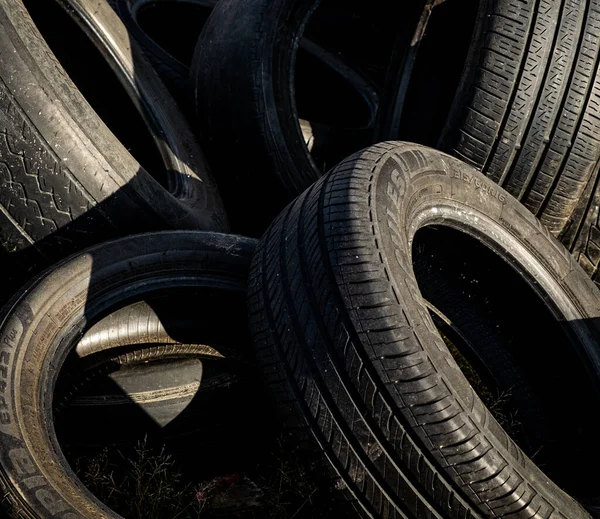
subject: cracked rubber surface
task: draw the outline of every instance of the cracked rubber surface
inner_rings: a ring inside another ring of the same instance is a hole
[[[586,511],[553,483],[529,460],[493,418],[460,371],[431,320],[412,273],[411,240],[418,228],[430,224],[447,225],[478,238],[512,264],[545,299],[571,335],[577,329],[575,345],[586,361],[591,380],[599,380],[598,324],[592,318],[600,314],[599,291],[570,255],[526,209],[492,182],[456,159],[420,146],[401,143],[381,143],[350,157],[290,204],[266,232],[253,261],[248,289],[250,324],[261,365],[288,427],[312,438],[313,447],[324,454],[340,481],[366,516],[391,518],[492,517],[566,519],[590,517]]]

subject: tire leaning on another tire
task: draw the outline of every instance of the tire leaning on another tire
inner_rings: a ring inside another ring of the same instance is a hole
[[[491,181],[454,158],[420,146],[401,143],[383,143],[367,149],[346,160],[287,207],[262,238],[252,265],[248,295],[251,328],[259,360],[287,421],[312,437],[341,481],[369,517],[491,517],[572,519],[590,517],[586,511],[539,470],[498,424],[464,377],[433,323],[418,288],[412,268],[412,241],[418,229],[433,224],[452,228],[478,239],[511,264],[559,319],[595,383],[600,379],[599,327],[593,319],[600,315],[600,293],[574,260],[527,210]]]
[[[22,283],[28,270],[36,269],[81,248],[111,237],[143,231],[169,228],[202,229],[216,225],[207,214],[197,210],[197,201],[188,199],[183,180],[178,192],[170,193],[148,174],[106,127],[75,87],[45,43],[20,0],[1,0],[0,5],[0,49],[4,57],[0,62],[0,124],[3,130],[0,147],[3,163],[0,169],[0,223],[1,253],[14,261],[6,273],[6,279],[13,277],[15,282]]]
[[[174,231],[133,236],[96,246],[63,261],[51,271],[31,282],[6,305],[0,320],[0,347],[3,366],[0,385],[3,407],[0,416],[0,484],[4,498],[1,505],[8,517],[57,518],[65,519],[86,518],[114,518],[118,517],[86,490],[67,464],[58,444],[52,423],[52,400],[56,378],[67,355],[75,346],[85,329],[117,306],[166,290],[184,288],[210,288],[244,295],[250,259],[255,249],[255,241],[237,236],[214,233]]]
[[[292,197],[298,195],[321,175],[304,142],[295,107],[292,85],[295,57],[305,24],[318,4],[318,0],[262,0],[249,4],[233,0],[221,0],[212,11],[198,42],[190,75],[194,90],[201,141],[207,151],[209,162],[222,178],[229,173],[229,189],[222,188],[227,205],[227,195],[231,197],[230,203],[239,213],[237,217],[242,226],[248,226],[249,232],[260,235],[272,218]],[[247,214],[252,214],[252,222],[247,221]]]
[[[219,0],[202,30],[194,52],[190,76],[196,108],[200,141],[217,176],[234,231],[259,237],[280,210],[342,158],[370,143],[379,103],[378,87],[365,71],[345,59],[341,52],[325,48],[302,36],[321,0],[260,0],[249,2]],[[332,80],[333,88],[323,87],[324,79]],[[327,96],[315,103],[323,90]]]

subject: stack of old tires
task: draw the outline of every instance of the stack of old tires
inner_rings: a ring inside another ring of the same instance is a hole
[[[196,439],[227,437],[235,452],[252,451],[266,434],[273,404],[282,431],[319,472],[319,484],[338,505],[323,513],[309,496],[286,517],[472,518],[557,519],[600,518],[600,291],[600,61],[600,0],[422,0],[398,3],[333,0],[0,0],[0,300],[0,516],[13,518],[220,517],[274,517],[260,508],[150,514],[111,509],[110,501],[86,488],[69,449],[131,441],[141,432],[159,431],[200,467],[213,447]],[[252,386],[255,366],[262,390]]]

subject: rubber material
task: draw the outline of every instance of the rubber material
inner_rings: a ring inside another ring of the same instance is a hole
[[[204,362],[225,361],[224,357],[205,345],[159,344],[116,348],[103,351],[101,355],[94,354],[75,364],[72,369],[62,375],[60,394],[55,394],[53,408],[55,423],[60,429],[63,441],[85,443],[89,438],[88,434],[81,437],[79,429],[72,435],[73,424],[84,427],[93,436],[107,439],[109,434],[115,439],[121,439],[153,429],[165,427],[177,418],[192,402],[200,390],[209,398],[212,391],[235,384],[239,380],[241,363],[221,362],[220,370],[214,365],[218,374],[202,378]],[[193,408],[187,409],[185,419],[188,424],[202,419],[203,408],[196,403]],[[140,413],[138,407],[153,419],[153,423],[149,424],[147,417]],[[226,357],[230,360],[236,359],[234,355]],[[186,433],[193,432],[189,427]]]
[[[224,231],[228,230],[227,218],[214,180],[204,157],[185,119],[137,42],[131,38],[126,28],[107,2],[102,0],[57,0],[86,33],[105,58],[119,79],[146,123],[163,160],[163,167],[166,172],[169,191],[206,221],[203,230]]]
[[[96,246],[61,262],[56,268],[31,282],[6,305],[0,321],[0,336],[7,339],[1,353],[6,372],[2,376],[2,397],[5,404],[0,417],[0,485],[3,498],[2,508],[9,518],[100,518],[117,517],[85,489],[68,466],[57,443],[52,426],[51,414],[53,390],[60,368],[68,352],[74,348],[88,322],[92,323],[129,300],[139,300],[161,291],[208,287],[220,291],[244,295],[250,258],[255,248],[254,240],[224,234],[176,231],[133,236]]]
[[[391,139],[398,139],[401,117],[403,112],[411,76],[419,53],[419,48],[427,27],[433,8],[440,2],[436,0],[421,0],[412,6],[413,10],[407,12],[407,21],[403,24],[391,57],[384,91],[382,97],[381,110],[377,113],[378,119],[375,136],[376,142]]]
[[[229,211],[233,229],[259,236],[285,203],[305,189],[322,174],[305,143],[299,123],[294,94],[294,68],[300,39],[309,17],[317,7],[319,0],[259,0],[250,4],[233,0],[221,0],[214,9],[200,36],[194,55],[190,79],[194,87],[200,136],[212,167],[217,171],[223,196]]]
[[[191,403],[199,389],[203,362],[221,362],[224,372],[223,383],[230,385],[236,376],[234,372],[244,363],[240,352],[227,346],[216,349],[208,344],[193,344],[180,342],[185,339],[192,340],[202,336],[200,329],[214,327],[214,322],[208,322],[197,315],[191,320],[189,315],[161,316],[147,301],[140,301],[117,310],[101,320],[89,329],[75,347],[77,360],[63,377],[70,377],[62,383],[65,395],[58,400],[55,395],[55,411],[68,409],[72,414],[72,406],[78,407],[76,418],[69,414],[67,424],[75,420],[93,424],[96,429],[105,423],[114,436],[116,430],[128,435],[148,427],[147,415],[152,418],[152,427],[165,427],[177,418]],[[192,413],[201,420],[202,408],[197,405],[186,411],[186,421],[194,423]],[[86,389],[103,377],[112,381],[92,389],[90,394]],[[207,393],[216,385],[209,380],[206,384],[202,383],[202,390]],[[142,415],[136,407],[124,407],[138,404],[147,416]],[[95,410],[99,405],[102,410],[102,420]],[[158,363],[165,368],[150,368]],[[239,318],[238,314],[232,313],[229,318]],[[115,420],[123,425],[115,428]]]
[[[417,230],[426,225],[444,225],[475,237],[512,264],[557,319],[582,358],[581,378],[589,377],[597,389],[600,374],[599,325],[594,319],[600,310],[599,291],[567,252],[526,209],[491,181],[454,158],[420,146],[401,143],[381,143],[352,156],[300,196],[277,218],[261,241],[252,266],[248,292],[251,329],[259,359],[288,424],[311,432],[316,450],[326,456],[341,481],[369,517],[491,517],[571,519],[589,517],[587,512],[553,483],[529,460],[498,424],[465,379],[435,327],[417,287],[412,270],[411,242]]]
[[[584,382],[580,360],[554,317],[521,276],[497,254],[468,236],[443,226],[433,226],[418,231],[413,241],[413,269],[421,294],[428,304],[435,307],[434,322],[465,375],[486,406],[519,447],[560,487],[587,506],[593,496],[598,497],[597,480],[585,470],[600,461],[600,449],[591,448],[597,435],[595,420],[587,411],[599,401],[594,395],[594,390]],[[565,415],[580,416],[577,429],[572,427],[572,420]]]
[[[518,2],[505,0],[495,3],[483,2],[467,66],[464,73],[460,92],[448,124],[442,146],[483,171],[520,199],[572,252],[589,275],[599,284],[600,242],[598,163],[600,158],[600,122],[596,99],[600,93],[600,83],[598,78],[600,34],[600,3],[595,0],[561,1],[553,0]]]
[[[117,235],[163,228],[182,228],[201,229],[207,225],[207,220],[183,199],[179,199],[159,185],[131,156],[100,120],[74,86],[39,35],[21,1],[3,0],[0,4],[0,49],[5,57],[0,62],[0,153],[2,160],[0,171],[0,224],[1,254],[5,255],[5,288],[10,282],[22,283],[27,273],[83,247]]]
[[[187,107],[187,100],[190,95],[188,82],[190,62],[181,61],[153,39],[139,24],[139,14],[141,10],[160,5],[190,5],[205,9],[209,14],[217,3],[217,0],[108,0],[130,32],[137,39],[152,63],[170,89],[181,102]],[[327,66],[332,72],[341,77],[363,100],[370,113],[370,119],[366,121],[364,127],[368,128],[372,126],[376,114],[379,101],[376,90],[371,81],[357,70],[345,63],[339,56],[303,37],[299,44],[299,50],[318,62]]]
[[[256,1],[250,10],[247,5],[230,0],[218,2],[203,30],[197,45],[193,63],[191,79],[194,83],[198,113],[202,117],[204,137],[210,142],[220,146],[227,142],[240,142],[242,135],[236,136],[231,125],[244,130],[244,134],[251,138],[256,129],[254,153],[258,158],[267,152],[263,140],[274,141],[271,147],[279,148],[283,156],[273,156],[274,164],[281,187],[292,195],[300,192],[320,176],[302,142],[300,130],[294,112],[293,91],[288,87],[292,69],[303,27],[319,2],[312,0],[279,0],[275,2]],[[237,81],[234,86],[227,79],[236,74]],[[259,74],[265,66],[267,76],[263,79]],[[243,148],[254,149],[253,142],[248,142]],[[284,26],[285,20],[295,20],[291,26]],[[292,148],[294,140],[301,145]],[[217,75],[220,79],[218,87],[215,81]],[[229,108],[222,112],[226,101]],[[272,160],[266,159],[264,163],[269,164]],[[284,135],[278,138],[278,131]]]
[[[181,339],[192,336],[194,332],[200,326],[201,318],[193,321],[184,319],[180,321],[169,319],[166,328],[157,313],[147,302],[142,301],[127,306],[112,313],[91,327],[77,344],[76,349],[78,357],[82,358],[108,350],[113,350],[119,347],[146,344],[178,345],[183,346]],[[219,356],[218,352],[209,345],[193,345],[197,354],[214,355]],[[174,339],[173,335],[179,337]]]
[[[600,92],[598,77],[600,32],[600,3],[596,0],[503,0],[481,2],[480,14],[456,103],[441,145],[463,160],[481,170],[525,204],[553,234],[564,238],[566,245],[570,246],[585,214],[573,215],[577,205],[582,203],[585,208],[593,190],[587,189],[586,200],[581,200],[587,186],[595,187],[597,176],[596,165],[600,156],[600,118],[596,99]]]
[[[105,374],[103,384],[96,391],[92,390],[85,391],[93,379],[99,380],[99,376],[92,377],[77,388],[77,392],[68,398],[66,404],[70,413],[69,421],[74,419],[97,425],[103,423],[114,429],[117,422],[120,428],[126,427],[128,435],[132,428],[145,429],[149,417],[153,426],[161,428],[165,427],[178,417],[192,401],[200,389],[202,381],[202,360],[190,358],[189,359],[147,364],[140,366],[130,366]],[[142,419],[140,411],[144,413]]]

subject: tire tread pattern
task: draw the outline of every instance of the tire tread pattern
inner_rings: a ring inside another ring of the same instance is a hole
[[[454,154],[483,172],[524,203],[558,237],[570,223],[570,219],[589,182],[594,182],[597,171],[595,166],[600,158],[600,59],[600,2],[596,0],[505,0],[488,3],[482,36],[484,42],[463,120],[458,129]]]
[[[317,182],[286,209],[264,235],[252,265],[249,287],[250,325],[259,359],[271,390],[290,425],[310,430],[338,477],[367,515],[381,517],[454,517],[461,518],[492,517],[566,519],[520,473],[532,465],[491,416],[470,387],[469,408],[456,399],[447,381],[440,375],[411,326],[411,317],[398,306],[400,302],[377,248],[377,231],[366,223],[372,220],[370,195],[374,169],[385,154],[392,151],[395,145],[384,143],[372,147],[344,161],[331,174]],[[512,457],[512,462],[504,458],[477,424],[485,424]]]

